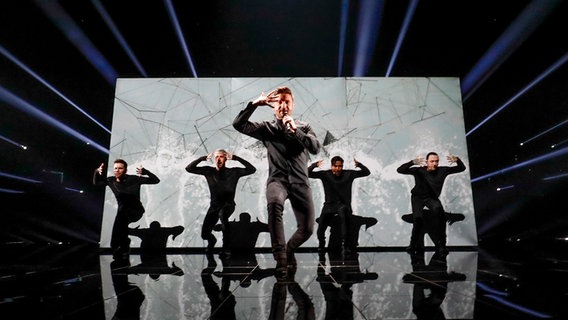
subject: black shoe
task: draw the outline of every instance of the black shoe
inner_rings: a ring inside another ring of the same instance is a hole
[[[437,254],[442,255],[444,256],[449,254],[449,251],[445,245],[440,245],[435,248]]]
[[[424,252],[424,248],[419,246],[413,245],[408,245],[410,246],[406,247],[405,251],[410,254],[419,254]]]
[[[112,252],[113,258],[113,259],[118,260],[127,260],[129,259],[130,251],[130,247],[120,246],[119,246],[115,249],[113,249],[113,254]]]

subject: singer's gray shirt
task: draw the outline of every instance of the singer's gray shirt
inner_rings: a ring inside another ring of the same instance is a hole
[[[275,119],[271,121],[253,122],[249,121],[249,119],[257,107],[249,102],[245,109],[240,112],[234,120],[233,125],[236,130],[257,139],[262,142],[267,149],[267,155],[269,166],[269,175],[267,180],[267,184],[273,181],[279,181],[287,183],[297,183],[309,185],[308,172],[308,152],[315,155],[319,152],[321,146],[314,132],[309,124],[298,120],[294,120],[297,127],[296,133],[292,133],[287,130],[281,120]]]

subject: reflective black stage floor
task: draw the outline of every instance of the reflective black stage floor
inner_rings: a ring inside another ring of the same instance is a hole
[[[308,248],[297,254],[298,268],[282,280],[274,276],[274,263],[269,253],[257,252],[251,256],[220,259],[218,254],[208,256],[199,252],[179,252],[151,257],[134,253],[125,261],[113,261],[112,257],[96,248],[52,245],[44,246],[2,245],[0,272],[0,319],[219,319],[477,319],[568,318],[567,261],[541,251],[527,252],[507,248],[493,252],[475,248],[453,248],[447,256],[435,256],[431,250],[422,255],[411,255],[400,249],[368,248],[347,259],[326,255],[322,256]]]

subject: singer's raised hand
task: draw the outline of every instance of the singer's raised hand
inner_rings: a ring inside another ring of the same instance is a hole
[[[279,100],[278,99],[277,89],[275,89],[266,94],[263,91],[257,99],[253,101],[253,104],[257,106],[265,105],[269,106],[273,109],[272,103],[273,103]]]

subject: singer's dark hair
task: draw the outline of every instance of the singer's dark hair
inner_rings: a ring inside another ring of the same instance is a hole
[[[290,94],[292,98],[293,101],[294,99],[294,97],[290,88],[285,86],[284,86],[276,88],[276,93],[279,94]]]
[[[126,161],[122,159],[117,159],[113,162],[115,163],[119,163],[123,164],[125,169],[127,169],[128,165]]]

